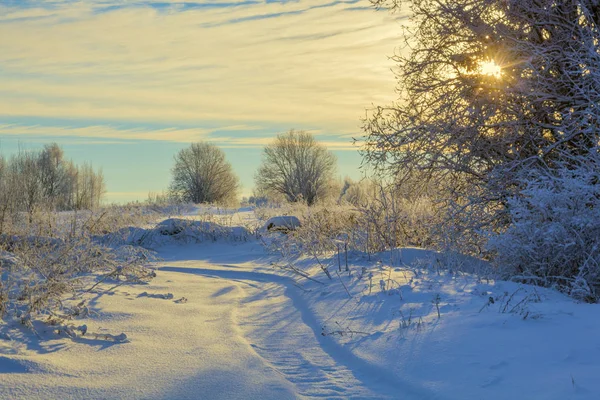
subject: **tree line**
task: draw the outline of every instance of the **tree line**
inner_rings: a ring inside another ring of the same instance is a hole
[[[45,209],[61,211],[70,210],[93,209],[99,207],[105,191],[105,184],[103,175],[101,170],[96,170],[89,164],[77,165],[64,157],[64,151],[57,143],[46,144],[41,151],[20,151],[16,154],[8,158],[0,155],[0,224],[4,224],[8,218],[19,212],[26,212],[31,220],[32,213],[39,209]]]

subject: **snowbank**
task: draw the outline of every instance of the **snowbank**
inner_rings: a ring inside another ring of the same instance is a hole
[[[597,333],[600,329],[600,306],[580,304],[553,290],[503,281],[485,281],[476,275],[448,269],[439,253],[414,248],[398,250],[400,262],[392,267],[386,264],[389,254],[382,253],[380,262],[355,259],[350,266],[350,273],[334,274],[338,270],[335,258],[320,262],[329,263],[334,279],[329,281],[318,267],[310,266],[313,261],[305,259],[306,269],[326,285],[306,280],[303,286],[308,292],[303,295],[322,329],[322,334],[337,343],[343,351],[353,355],[398,384],[399,397],[403,387],[423,390],[417,398],[456,399],[476,398],[495,399],[519,398],[528,399],[594,399],[600,397],[600,383],[596,378],[600,372],[600,348],[596,344]],[[469,258],[453,257],[464,268],[468,268]]]
[[[275,216],[267,220],[262,229],[263,232],[270,231],[280,231],[285,232],[297,229],[301,226],[300,220],[294,216]]]
[[[189,243],[212,242],[220,240],[243,241],[248,240],[251,236],[250,232],[246,228],[237,226],[233,227],[224,226],[211,222],[177,218],[170,218],[160,222],[153,228],[149,229],[129,227],[125,228],[113,233],[97,237],[96,239],[105,244],[117,246],[126,244],[154,248],[176,243]]]

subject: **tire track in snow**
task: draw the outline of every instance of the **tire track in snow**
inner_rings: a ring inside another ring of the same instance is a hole
[[[353,398],[358,399],[417,399],[432,398],[431,393],[403,382],[388,372],[372,365],[349,352],[331,338],[321,336],[319,324],[290,278],[275,274],[245,270],[240,267],[223,265],[207,264],[203,262],[187,262],[185,267],[164,266],[159,269],[164,271],[193,274],[215,279],[226,279],[239,285],[248,294],[239,302],[240,306],[237,312],[239,326],[249,344],[260,357],[297,387],[299,396],[314,398],[341,399]]]

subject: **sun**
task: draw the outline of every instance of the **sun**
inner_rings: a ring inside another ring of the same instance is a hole
[[[502,75],[502,68],[492,60],[487,60],[489,61],[482,61],[479,65],[479,73],[497,78],[500,78]]]

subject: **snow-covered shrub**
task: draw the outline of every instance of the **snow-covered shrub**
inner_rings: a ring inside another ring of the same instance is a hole
[[[247,240],[249,233],[244,227],[232,227],[224,226],[211,222],[190,220],[174,218],[170,218],[159,223],[154,230],[161,235],[176,238],[180,240],[197,242],[208,241],[215,241],[221,239],[230,239],[236,241],[242,241]]]
[[[131,205],[140,206],[150,211],[166,216],[172,216],[188,214],[194,211],[197,207],[192,203],[188,202],[184,202],[167,192],[159,193],[149,192],[147,200],[140,204],[138,203],[129,204]]]
[[[97,243],[88,235],[83,233],[64,239],[27,236],[1,236],[0,268],[2,272],[0,279],[0,310],[2,319],[18,318],[21,322],[30,326],[32,319],[47,317],[66,319],[73,317],[73,304],[85,304],[84,294],[99,288],[101,283],[109,283],[113,286],[126,282],[137,282],[149,280],[155,273],[145,265],[154,258],[151,253],[141,248],[120,247],[115,249]]]
[[[374,253],[403,246],[433,247],[434,239],[431,227],[434,216],[432,204],[428,198],[407,199],[391,189],[379,188],[360,206],[345,202],[324,202],[311,207],[295,203],[286,207],[273,209],[269,208],[257,210],[258,215],[264,219],[285,215],[298,217],[302,225],[284,238],[279,238],[273,244],[281,248],[286,247],[286,252],[292,251],[319,254],[338,251],[339,246],[346,251],[355,251],[367,253]]]
[[[532,172],[520,181],[523,185],[520,195],[509,200],[510,225],[504,232],[492,236],[488,244],[488,249],[496,253],[495,262],[504,278],[511,278],[518,281],[556,288],[578,299],[593,302],[600,300],[600,169],[596,162],[573,169],[561,168],[555,174],[539,171]]]
[[[288,235],[289,239],[298,244],[298,248],[309,252],[322,253],[335,251],[340,242],[348,243],[351,249],[363,247],[359,244],[363,242],[359,224],[360,214],[351,207],[330,204],[313,207],[307,207],[300,219],[303,224]]]
[[[13,223],[4,230],[6,234],[22,236],[33,236],[63,238],[84,234],[101,235],[116,232],[129,227],[149,227],[166,215],[155,211],[142,204],[130,204],[128,205],[112,205],[93,210],[85,210],[57,212],[47,208],[38,207],[29,215],[22,214],[21,218],[13,219]]]
[[[105,234],[118,231],[124,228],[133,226],[138,227],[146,227],[151,225],[161,218],[164,218],[164,214],[151,208],[141,204],[129,204],[127,205],[111,205],[89,213],[86,220],[83,224],[82,227],[92,234]]]
[[[379,251],[400,246],[435,247],[436,239],[434,235],[434,218],[433,205],[428,197],[407,198],[402,196],[393,189],[380,188],[379,192],[373,197],[369,203],[360,208],[364,225],[368,235],[368,246],[371,251]]]
[[[262,230],[266,232],[267,231],[280,231],[286,233],[297,229],[301,227],[300,220],[295,216],[274,216],[269,219],[264,225]]]

